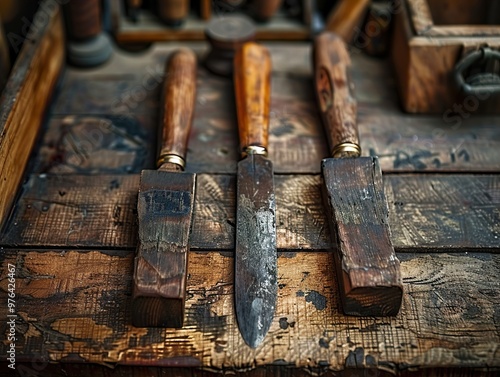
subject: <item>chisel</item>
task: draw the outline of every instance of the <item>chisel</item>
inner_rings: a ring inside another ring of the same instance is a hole
[[[334,253],[343,311],[348,315],[371,316],[391,316],[397,314],[401,305],[403,290],[400,271],[400,265],[391,242],[388,220],[388,208],[384,193],[381,169],[377,157],[360,157],[361,151],[356,116],[357,108],[348,74],[350,66],[350,58],[344,43],[340,37],[333,33],[325,32],[315,38],[313,52],[316,93],[332,157],[322,160],[323,187],[324,201],[332,235],[336,235],[338,250]]]
[[[277,291],[277,265],[275,203],[273,173],[273,165],[267,158],[270,99],[271,62],[269,53],[265,47],[253,42],[247,42],[236,52],[234,62],[234,79],[239,135],[242,160],[238,163],[237,174],[237,199],[235,261],[235,303],[238,326],[244,340],[251,347],[255,348],[262,342],[271,325],[275,310]]]
[[[196,58],[193,52],[185,48],[175,52],[168,61],[162,95],[162,112],[159,136],[159,157],[157,161],[158,170],[144,170],[141,175],[138,200],[139,243],[134,266],[132,305],[132,323],[138,327],[165,327],[178,328],[183,326],[190,228],[192,219],[195,187],[195,174],[184,172],[186,148],[194,112],[196,92]]]

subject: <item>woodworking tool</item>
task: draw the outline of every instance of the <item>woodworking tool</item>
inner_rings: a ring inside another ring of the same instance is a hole
[[[112,53],[112,45],[109,37],[102,29],[102,12],[101,5],[99,0],[72,0],[63,6],[69,40],[67,46],[67,56],[70,63],[77,66],[89,67],[99,65],[107,61],[110,57]]]
[[[390,316],[397,314],[401,304],[403,291],[399,263],[392,245],[388,219],[388,208],[384,193],[381,169],[377,157],[360,157],[361,151],[356,117],[357,107],[348,73],[350,66],[350,58],[345,45],[341,38],[334,33],[324,32],[315,38],[313,52],[315,75],[315,88],[332,157],[322,160],[323,188],[324,200],[331,232],[336,238],[338,249],[334,252],[341,297],[344,312],[349,315]]]
[[[179,27],[183,24],[185,20],[188,15],[190,6],[190,0],[158,0],[158,14],[161,20],[166,24],[171,27],[175,28]]]
[[[166,327],[179,328],[183,325],[190,230],[192,219],[195,189],[195,174],[184,172],[186,148],[194,112],[196,92],[196,58],[192,50],[182,49],[173,54],[167,63],[165,80],[162,95],[163,110],[161,119],[160,138],[161,142],[158,162],[158,170],[144,170],[141,175],[138,204],[139,243],[134,268],[132,320],[136,327]]]
[[[240,146],[243,159],[238,163],[237,176],[237,203],[236,226],[235,267],[235,303],[238,326],[245,342],[251,347],[255,348],[262,342],[271,325],[275,310],[277,291],[277,260],[274,183],[273,178],[273,165],[267,157],[270,98],[271,62],[268,50],[262,46],[253,42],[249,42],[236,52],[234,63],[234,79]]]
[[[338,34],[346,43],[350,43],[356,34],[356,28],[360,25],[370,3],[370,0],[340,0],[331,11],[327,18],[325,30]]]
[[[233,77],[233,64],[235,51],[240,48],[245,43],[255,40],[256,29],[253,21],[248,17],[241,15],[229,15],[224,17],[217,17],[212,19],[209,23],[205,31],[205,35],[211,46],[211,49],[206,58],[205,65],[212,73],[223,76]]]

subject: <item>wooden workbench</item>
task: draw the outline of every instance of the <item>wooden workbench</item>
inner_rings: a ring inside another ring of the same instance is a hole
[[[1,334],[6,334],[8,264],[16,265],[17,366],[40,376],[182,376],[239,371],[258,376],[271,375],[333,374],[342,370],[347,375],[446,375],[475,376],[500,374],[500,118],[472,113],[458,124],[445,122],[441,116],[407,116],[400,111],[390,64],[352,52],[353,78],[359,103],[359,124],[363,155],[379,155],[389,207],[393,242],[401,262],[405,293],[401,311],[395,318],[345,317],[341,311],[333,262],[333,248],[321,200],[320,162],[328,153],[314,98],[309,43],[268,43],[273,61],[270,157],[275,165],[277,211],[279,292],[275,319],[263,344],[254,351],[245,345],[237,329],[233,306],[233,269],[235,202],[235,172],[238,156],[236,120],[232,81],[212,76],[200,64],[195,121],[189,144],[186,170],[198,173],[195,209],[191,242],[185,327],[179,330],[132,327],[130,307],[132,264],[137,241],[136,200],[140,170],[153,167],[160,87],[165,59],[179,44],[157,44],[147,51],[131,55],[117,49],[108,64],[92,70],[65,69],[29,163],[13,209],[1,236],[0,276],[2,292],[0,296]],[[205,43],[188,43],[203,60]],[[8,341],[0,343],[1,356],[7,353]],[[2,356],[1,373],[9,371]]]

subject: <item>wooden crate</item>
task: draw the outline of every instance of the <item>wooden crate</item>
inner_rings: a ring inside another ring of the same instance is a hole
[[[63,376],[206,376],[237,373],[252,376],[304,376],[309,374],[355,376],[494,376],[500,371],[499,288],[500,129],[498,116],[471,115],[458,129],[446,129],[444,135],[433,132],[444,126],[441,117],[402,115],[390,83],[391,69],[384,62],[353,54],[353,76],[358,100],[360,137],[364,155],[378,155],[384,174],[384,184],[389,205],[393,242],[402,266],[405,293],[401,313],[390,318],[349,317],[342,314],[333,264],[332,244],[321,199],[320,160],[327,155],[327,147],[314,98],[309,43],[268,44],[273,59],[270,158],[274,161],[277,203],[279,292],[275,319],[263,344],[254,351],[246,346],[238,331],[233,306],[233,284],[236,163],[239,157],[232,83],[199,67],[197,105],[187,159],[187,169],[198,174],[187,287],[186,324],[181,330],[136,328],[131,325],[131,274],[137,240],[136,201],[140,170],[153,166],[161,74],[166,59],[178,46],[191,47],[201,59],[207,51],[206,43],[163,43],[135,56],[116,50],[109,62],[95,69],[78,69],[64,65],[63,30],[59,10],[48,11],[48,23],[36,30],[19,59],[4,94],[0,130],[1,219],[4,225],[0,235],[0,334],[8,335],[8,279],[11,266],[15,266],[16,366],[18,375]],[[11,345],[4,337],[0,343],[0,375],[11,375],[6,356]]]
[[[412,113],[441,113],[446,120],[454,122],[456,115],[466,117],[472,112],[480,111],[500,113],[500,98],[498,94],[475,95],[462,92],[455,80],[454,70],[458,62],[485,45],[497,51],[500,47],[500,13],[497,2],[485,0],[474,1],[426,0],[402,0],[400,6],[393,9],[395,14],[395,27],[392,46],[392,56],[401,102],[405,111]],[[496,72],[499,72],[497,60]]]

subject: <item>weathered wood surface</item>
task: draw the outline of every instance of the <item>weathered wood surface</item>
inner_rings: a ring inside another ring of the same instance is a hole
[[[136,205],[139,175],[101,175],[97,180],[94,176],[33,174],[25,185],[13,216],[2,238],[2,245],[37,247],[69,247],[133,249],[137,244]],[[389,221],[392,233],[392,242],[397,250],[418,252],[441,251],[489,250],[496,253],[500,248],[500,215],[498,211],[500,204],[500,175],[420,175],[402,174],[384,176],[384,189],[389,207]],[[317,175],[276,175],[275,180],[278,249],[287,250],[322,250],[331,248],[332,244],[321,197],[321,177]],[[230,250],[234,248],[235,202],[236,181],[233,175],[220,175],[198,174],[191,246],[195,250]]]
[[[190,231],[193,216],[196,178],[194,174],[183,172],[189,135],[191,128],[195,106],[196,94],[196,57],[190,49],[183,49],[175,52],[170,58],[167,64],[160,105],[162,109],[159,130],[157,170],[142,170],[137,203],[138,245],[134,264],[133,289],[132,323],[138,327],[160,327],[181,328],[184,322],[184,313]]]
[[[165,366],[205,366],[215,369],[234,368],[240,370],[273,363],[301,368],[321,367],[336,370],[346,367],[375,367],[392,372],[421,367],[449,367],[500,368],[498,317],[500,304],[498,280],[500,260],[498,255],[470,253],[466,255],[433,254],[429,255],[400,254],[405,293],[401,314],[391,318],[347,317],[340,314],[336,283],[331,270],[331,253],[281,253],[279,259],[279,294],[275,319],[263,344],[253,351],[245,345],[237,329],[233,308],[233,259],[226,253],[190,253],[186,326],[178,330],[133,328],[130,324],[130,290],[133,253],[120,251],[91,251],[59,250],[35,251],[29,250],[6,250],[2,255],[0,279],[5,286],[8,263],[16,266],[18,361],[30,361],[31,354],[41,354],[45,360],[105,364],[135,364]],[[2,294],[0,308],[6,308],[6,296]],[[0,332],[5,333],[7,324],[4,320],[0,325]],[[6,345],[2,342],[0,346],[4,355]]]
[[[5,234],[1,234],[1,288],[6,290],[5,269],[9,262],[17,265],[19,332],[19,360],[31,365],[37,354],[60,362],[60,375],[116,375],[208,375],[209,371],[144,369],[141,365],[201,365],[213,371],[236,368],[248,370],[254,375],[299,375],[358,366],[418,375],[480,375],[476,369],[424,369],[437,368],[480,367],[483,375],[498,375],[498,326],[499,174],[500,148],[499,118],[471,113],[467,119],[450,120],[440,116],[415,117],[400,113],[388,62],[368,59],[353,52],[353,76],[356,88],[362,145],[366,156],[379,154],[384,173],[419,172],[453,172],[462,174],[383,174],[394,243],[402,264],[405,294],[402,311],[397,316],[386,319],[344,317],[340,311],[332,255],[324,251],[332,248],[321,201],[320,162],[328,153],[314,98],[310,49],[306,44],[269,45],[273,61],[270,148],[276,171],[278,246],[280,250],[278,312],[266,343],[254,353],[244,346],[236,327],[232,305],[235,183],[238,143],[232,83],[199,69],[197,108],[187,158],[189,170],[199,173],[188,282],[187,324],[182,330],[138,329],[130,326],[130,295],[133,253],[137,245],[136,202],[140,170],[153,167],[159,93],[165,59],[180,44],[171,43],[134,56],[116,51],[109,63],[94,70],[68,69],[38,150],[33,154],[29,172]],[[101,365],[128,364],[122,368],[89,371],[92,366],[79,366],[86,359]],[[39,375],[55,376],[49,365]],[[195,44],[200,59],[207,47]],[[6,308],[6,295],[0,294],[0,308]],[[374,369],[361,372],[361,376],[378,373]],[[357,373],[346,368],[345,375]],[[4,356],[6,342],[0,344]],[[0,331],[7,333],[2,321]]]
[[[428,0],[404,0],[394,13],[395,22],[392,45],[392,58],[403,108],[409,113],[430,113],[450,117],[458,113],[459,117],[468,118],[472,113],[487,112],[498,114],[499,95],[492,90],[482,95],[469,95],[461,93],[454,79],[454,67],[468,51],[478,49],[484,45],[497,50],[500,45],[499,41],[500,29],[498,25],[485,25],[490,22],[487,18],[483,18],[483,25],[464,26],[459,24],[440,26],[434,24]],[[477,20],[478,9],[485,9],[486,4],[482,1],[461,5],[434,1],[433,13],[437,13],[439,17],[446,15],[440,22],[448,24],[467,17],[471,23]],[[448,12],[446,5],[460,11],[463,17],[454,17],[454,11]]]
[[[391,70],[386,63],[352,52],[353,67],[352,74],[358,106],[358,118],[361,146],[365,156],[379,155],[383,172],[457,172],[461,171],[492,172],[498,171],[500,156],[500,130],[497,117],[480,115],[474,112],[466,112],[463,116],[444,114],[437,116],[413,116],[400,113]],[[59,137],[75,126],[90,139],[97,127],[88,126],[82,129],[80,123],[63,124],[59,119],[68,115],[89,116],[100,118],[115,117],[118,127],[126,130],[123,136],[144,154],[151,153],[155,149],[148,146],[154,145],[160,86],[163,79],[165,60],[169,53],[181,45],[173,43],[170,47],[160,46],[133,58],[116,50],[112,62],[96,70],[82,71],[68,69],[59,94],[54,104],[52,120],[42,145],[45,150],[69,143],[68,137]],[[306,44],[293,45],[269,44],[273,65],[269,143],[270,157],[277,173],[320,173],[320,160],[329,154],[314,93],[310,47]],[[232,80],[213,76],[200,66],[198,74],[198,93],[193,130],[189,143],[187,170],[193,172],[220,173],[235,173],[238,157],[236,116]],[[65,160],[64,153],[52,170],[34,170],[38,172],[78,171]],[[193,44],[201,61],[206,55],[206,45]],[[151,167],[150,160],[146,160],[143,167]],[[109,172],[109,166],[103,165],[103,171]],[[142,169],[134,167],[133,173]],[[145,143],[142,148],[136,144]],[[70,147],[63,147],[62,153]],[[87,156],[92,160],[94,155]]]
[[[2,93],[0,104],[0,228],[4,224],[14,200],[32,149],[40,129],[55,86],[61,72],[64,60],[64,36],[61,12],[57,6],[42,14],[45,18],[44,22],[37,26],[33,25],[28,34],[31,43],[25,43],[17,59],[8,82]],[[47,9],[47,3],[41,5]]]

